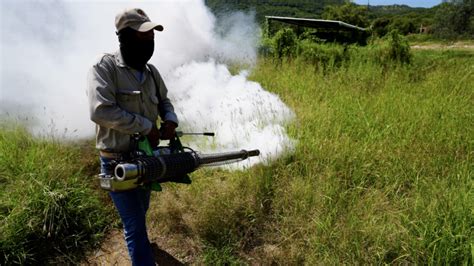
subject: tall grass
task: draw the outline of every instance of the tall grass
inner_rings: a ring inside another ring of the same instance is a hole
[[[32,264],[37,265],[53,263],[66,264],[74,264],[82,254],[85,249],[96,244],[111,221],[110,211],[106,209],[99,196],[92,188],[96,185],[92,176],[96,171],[98,164],[91,161],[90,153],[91,149],[83,150],[83,145],[61,143],[53,139],[43,139],[33,138],[24,128],[10,125],[5,122],[0,131],[0,259],[0,265],[21,264]]]
[[[359,55],[336,67],[322,68],[305,60],[278,61],[261,57],[250,77],[278,95],[295,111],[297,119],[288,127],[289,135],[298,141],[296,151],[268,165],[261,165],[244,172],[208,171],[194,173],[194,184],[187,187],[167,187],[164,192],[154,196],[159,203],[151,211],[152,228],[159,228],[170,235],[194,239],[201,250],[203,263],[254,264],[372,264],[395,263],[445,264],[472,264],[473,228],[473,153],[474,135],[473,114],[474,54],[467,52],[447,52],[427,51],[414,53],[410,64],[382,64],[361,56],[371,50],[358,50]]]
[[[166,184],[163,192],[153,194],[148,227],[152,236],[157,230],[169,236],[169,240],[190,245],[198,256],[197,264],[307,264],[437,264],[472,265],[474,214],[473,175],[474,117],[474,53],[465,51],[421,51],[410,54],[410,64],[387,59],[375,61],[374,54],[390,52],[390,47],[369,46],[365,48],[312,45],[305,43],[307,54],[289,59],[260,58],[250,77],[281,97],[296,113],[296,119],[287,129],[291,137],[297,141],[296,150],[267,165],[258,165],[248,170],[232,172],[222,170],[204,169],[193,174],[193,184],[189,186]],[[23,128],[2,126],[0,133],[0,264],[16,264],[76,263],[84,247],[95,243],[109,223],[117,220],[111,207],[105,208],[94,188],[92,177],[99,167],[90,143],[82,145],[60,143],[54,140],[32,138]]]

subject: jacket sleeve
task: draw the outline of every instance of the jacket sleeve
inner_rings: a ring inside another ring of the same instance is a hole
[[[153,71],[155,77],[157,77],[158,86],[161,100],[161,102],[159,105],[159,111],[162,121],[171,121],[177,124],[178,126],[179,122],[176,113],[174,112],[174,108],[170,100],[167,96],[167,92],[168,92],[167,88],[160,74],[157,69],[153,66],[152,68],[151,66],[151,71]]]
[[[91,68],[88,74],[87,94],[88,94],[90,114],[90,119],[97,124],[101,126],[119,131],[125,134],[132,134],[138,132],[144,135],[148,134],[152,127],[152,122],[146,118],[137,114],[128,112],[119,107],[116,100],[116,87],[113,80],[113,69],[107,66],[102,60]]]

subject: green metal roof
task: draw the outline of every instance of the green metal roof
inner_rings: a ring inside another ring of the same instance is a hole
[[[265,16],[266,19],[273,20],[296,25],[307,27],[316,28],[326,28],[346,30],[352,30],[367,31],[367,29],[363,28],[353,25],[340,21],[329,20],[315,19],[298,18],[288,17],[269,16]]]

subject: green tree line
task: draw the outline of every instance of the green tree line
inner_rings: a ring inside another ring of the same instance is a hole
[[[257,22],[263,22],[266,16],[270,15],[277,16],[304,17],[307,18],[320,18],[325,6],[330,5],[338,5],[343,4],[346,0],[322,0],[318,1],[302,0],[264,0],[260,1],[254,0],[228,0],[224,1],[214,0],[205,0],[206,5],[216,14],[218,15],[237,10],[248,11],[256,11]]]
[[[205,0],[206,4],[218,17],[229,12],[238,10],[245,11],[255,11],[257,21],[263,23],[267,15],[338,20],[362,27],[370,28],[374,36],[381,37],[394,30],[404,35],[423,32],[431,34],[436,37],[444,39],[463,38],[474,38],[474,0],[454,0],[429,8],[414,8],[404,5],[371,6],[363,5],[358,5],[346,0],[334,0],[312,1],[298,0],[282,1],[268,0],[264,1],[246,0],[231,0],[227,1]]]

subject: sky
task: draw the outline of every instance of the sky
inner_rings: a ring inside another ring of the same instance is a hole
[[[413,7],[425,7],[427,8],[432,7],[441,3],[443,1],[439,0],[354,0],[355,3],[360,4],[367,4],[368,1],[371,5],[394,5],[392,4],[407,5]]]

